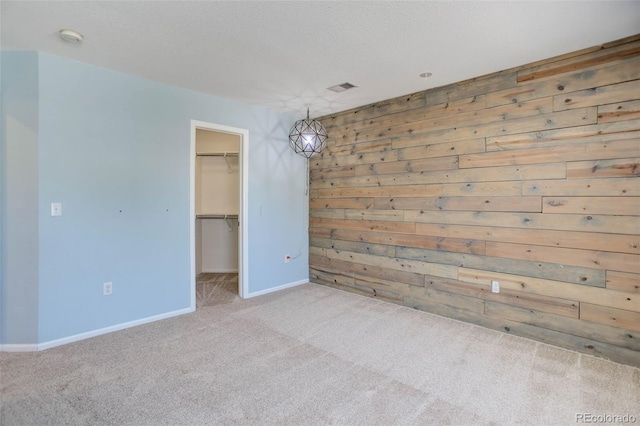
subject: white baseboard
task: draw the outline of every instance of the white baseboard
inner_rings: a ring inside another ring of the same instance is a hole
[[[154,316],[144,318],[103,328],[37,344],[4,344],[0,345],[0,352],[25,352],[40,351],[94,337],[105,334],[172,317],[189,313],[196,311],[194,307],[190,307],[183,309],[174,311]],[[288,283],[275,287],[247,294],[246,298],[250,298],[259,296],[297,286],[304,284],[309,283],[309,278],[297,281]]]
[[[103,328],[66,337],[37,344],[8,344],[0,345],[0,351],[11,352],[23,352],[44,350],[74,342],[125,329],[148,323],[153,322],[172,317],[189,313],[194,312],[196,308],[190,307],[184,309],[173,311],[158,315],[144,318]]]
[[[39,344],[2,344],[0,347],[0,352],[33,352],[39,350]]]
[[[213,268],[215,269],[209,269],[203,268],[201,272],[202,273],[238,273],[238,269],[219,269]]]
[[[258,296],[293,287],[308,283],[309,283],[309,278],[293,282],[292,282],[275,287],[264,290],[253,292],[248,293],[245,298],[250,298]]]

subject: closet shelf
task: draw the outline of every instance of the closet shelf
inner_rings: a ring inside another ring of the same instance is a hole
[[[197,214],[196,217],[198,219],[236,219],[238,218],[238,214]]]
[[[196,153],[196,156],[206,156],[225,157],[236,157],[240,156],[238,152],[221,152],[217,153]]]

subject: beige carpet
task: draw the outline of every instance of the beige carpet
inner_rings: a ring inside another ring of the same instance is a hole
[[[200,273],[196,279],[196,307],[199,308],[207,306],[214,306],[239,300],[238,291],[238,273]]]
[[[1,425],[13,425],[452,425],[576,424],[576,414],[609,415],[633,415],[640,422],[640,370],[547,345],[314,284],[309,284],[249,300],[239,300],[199,309],[194,313],[129,329],[37,353],[0,354]]]

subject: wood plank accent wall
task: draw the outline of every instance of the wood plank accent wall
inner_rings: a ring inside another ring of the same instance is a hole
[[[640,35],[544,61],[320,118],[331,136],[326,151],[311,159],[310,206],[310,280],[315,282],[640,367],[640,87]],[[491,293],[491,281],[500,281],[501,293]]]

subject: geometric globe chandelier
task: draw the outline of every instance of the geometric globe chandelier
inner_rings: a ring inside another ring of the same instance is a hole
[[[326,130],[320,122],[309,118],[309,108],[307,108],[307,115],[306,119],[296,121],[290,131],[289,138],[290,147],[298,154],[308,158],[319,153],[326,147],[326,141],[328,137]]]

